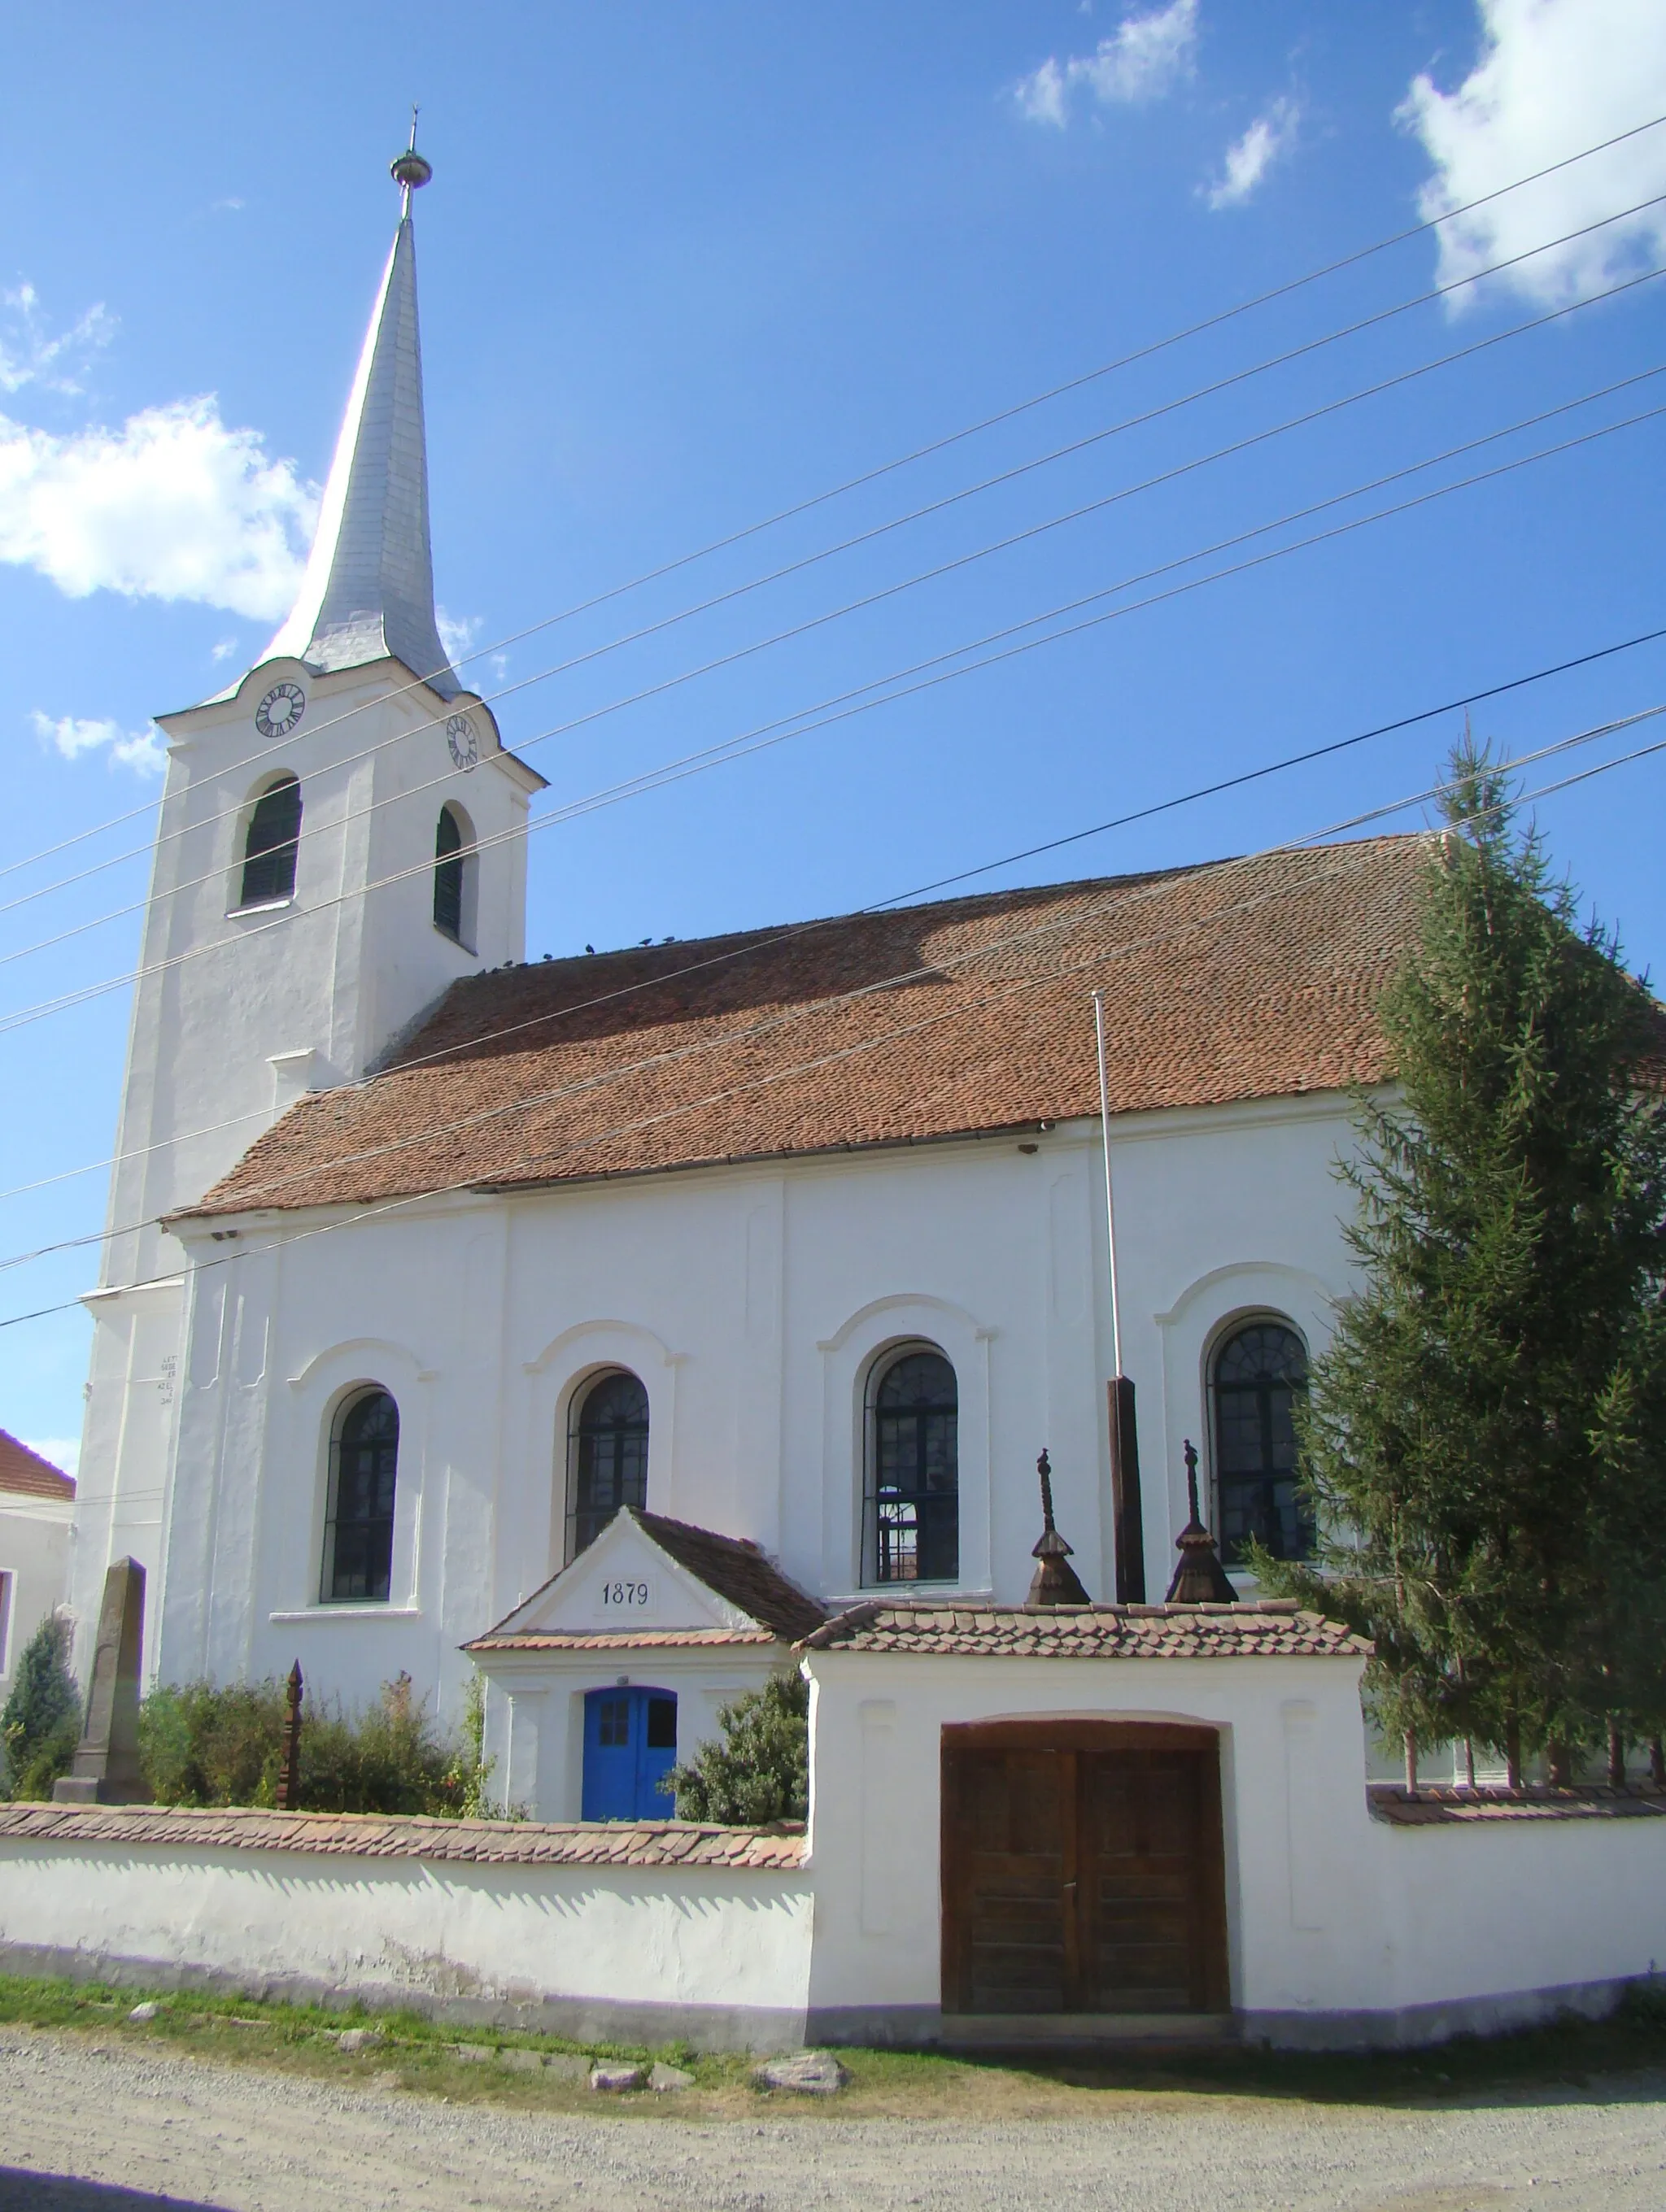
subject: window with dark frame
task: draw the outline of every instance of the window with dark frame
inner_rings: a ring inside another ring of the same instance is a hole
[[[321,1599],[324,1603],[385,1602],[390,1595],[399,1424],[397,1404],[386,1391],[373,1389],[351,1400],[338,1419],[332,1443]]]
[[[597,1379],[577,1400],[570,1437],[565,1559],[569,1562],[589,1547],[623,1506],[646,1506],[649,1414],[647,1389],[635,1376],[619,1370]]]
[[[255,804],[246,836],[239,901],[243,908],[274,902],[292,896],[295,887],[302,811],[301,788],[297,777],[288,774],[274,781]]]
[[[453,809],[447,805],[440,811],[436,830],[433,915],[434,924],[441,932],[460,944],[462,940],[464,896],[464,832]]]
[[[952,1581],[958,1576],[958,1388],[953,1367],[939,1351],[923,1348],[906,1352],[879,1370],[872,1394],[865,1502],[864,1558],[866,1579],[874,1583]]]
[[[1312,1555],[1316,1531],[1310,1510],[1297,1492],[1294,1407],[1307,1388],[1307,1359],[1302,1340],[1288,1325],[1264,1319],[1237,1329],[1218,1348],[1213,1364],[1213,1407],[1218,1528],[1223,1560],[1228,1566],[1242,1563],[1253,1540],[1277,1559],[1300,1559]]]

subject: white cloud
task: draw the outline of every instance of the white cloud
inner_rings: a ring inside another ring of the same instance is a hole
[[[1170,0],[1170,3],[1146,14],[1128,15],[1112,35],[1100,40],[1091,56],[1071,58],[1062,64],[1051,56],[1016,87],[1014,95],[1021,114],[1029,120],[1062,129],[1067,125],[1072,96],[1081,88],[1101,106],[1145,104],[1160,98],[1193,71],[1197,39],[1198,0]]]
[[[74,1438],[20,1439],[28,1449],[35,1453],[64,1473],[74,1476],[77,1471],[81,1441],[78,1437]]]
[[[254,618],[273,619],[286,612],[295,597],[317,513],[318,489],[299,478],[293,461],[269,458],[258,433],[226,427],[213,395],[144,410],[114,430],[94,425],[60,437],[0,416],[0,560],[34,568],[72,597],[108,588],[129,597],[197,601]]]
[[[1419,199],[1421,214],[1431,220],[1666,111],[1666,9],[1658,0],[1477,0],[1483,41],[1476,65],[1455,92],[1442,93],[1426,73],[1414,80],[1398,117],[1420,138],[1435,167]],[[1444,226],[1439,233],[1439,276],[1449,283],[1666,190],[1666,129],[1650,131]],[[1666,254],[1666,210],[1657,206],[1527,262],[1497,279],[1536,301],[1555,305],[1596,292],[1629,270]],[[1458,310],[1475,296],[1468,290],[1454,296]]]
[[[161,775],[166,770],[166,743],[154,724],[139,732],[128,732],[112,719],[52,718],[35,709],[29,718],[38,737],[71,762],[84,754],[104,750],[110,763],[131,768],[141,775]]]
[[[1222,176],[1204,193],[1208,205],[1216,210],[1241,205],[1250,198],[1269,170],[1292,149],[1300,118],[1300,105],[1291,96],[1282,95],[1274,100],[1227,150]]]
[[[480,617],[453,617],[443,606],[435,605],[435,620],[441,641],[448,658],[454,665],[471,655],[483,624]]]
[[[210,659],[216,664],[222,663],[232,656],[238,649],[239,641],[236,637],[226,637],[216,641],[210,649]]]
[[[56,337],[49,336],[34,287],[26,281],[15,289],[0,292],[0,392],[12,394],[33,384],[59,393],[74,394],[82,389],[80,380],[89,356],[111,341],[116,328],[115,319],[100,302],[88,309],[70,328]]]

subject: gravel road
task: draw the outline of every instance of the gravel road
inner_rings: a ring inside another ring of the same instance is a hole
[[[860,2205],[865,2212],[982,2212],[982,2208],[1126,2212],[1462,2212],[1521,2205],[1584,2212],[1666,2208],[1666,2075],[1654,2074],[1428,2110],[1340,2107],[1196,2095],[1129,2096],[1081,2120],[922,2121],[804,2117],[727,2122],[641,2120],[611,2114],[533,2119],[392,2092],[383,2094],[40,2033],[0,2034],[0,2206],[31,2212],[135,2212],[163,2205],[228,2212],[380,2212],[402,2208],[679,2212],[806,2212],[806,2207]]]

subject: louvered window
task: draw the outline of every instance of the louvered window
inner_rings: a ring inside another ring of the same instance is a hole
[[[448,805],[441,810],[436,830],[433,918],[436,928],[460,944],[463,932],[464,883],[463,830],[454,811]]]
[[[302,809],[300,782],[292,774],[277,779],[258,800],[250,820],[245,842],[239,905],[245,908],[278,902],[294,895]]]

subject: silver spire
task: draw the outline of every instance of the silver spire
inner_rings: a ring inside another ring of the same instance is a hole
[[[415,112],[411,144],[390,167],[402,193],[401,217],[374,307],[324,495],[318,530],[296,604],[263,656],[291,655],[319,672],[356,667],[392,655],[447,699],[461,690],[439,637],[435,612],[411,196],[431,175],[430,165],[415,149]]]

